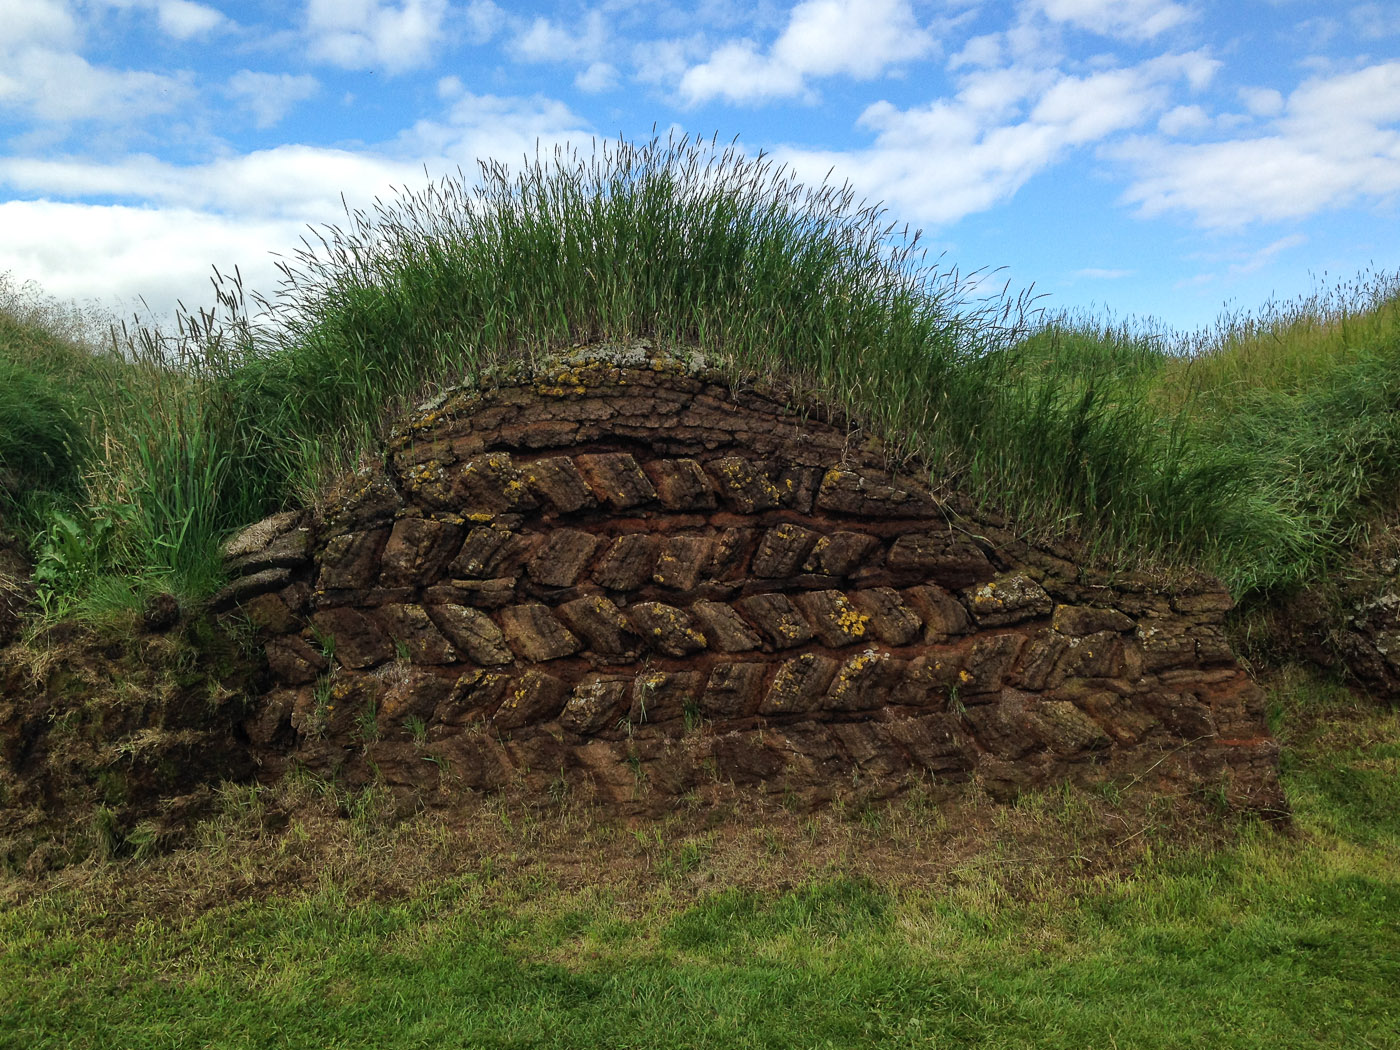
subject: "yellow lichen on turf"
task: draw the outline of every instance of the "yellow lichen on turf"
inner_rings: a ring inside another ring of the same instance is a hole
[[[870,617],[851,606],[845,597],[840,597],[837,602],[841,609],[836,622],[843,633],[857,637],[864,635]]]
[[[843,680],[848,680],[874,664],[887,658],[887,654],[881,654],[872,649],[867,650],[853,658],[842,669],[841,676]]]

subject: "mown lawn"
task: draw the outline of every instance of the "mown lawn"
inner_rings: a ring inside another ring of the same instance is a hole
[[[203,829],[199,845],[171,856],[93,864],[40,879],[9,876],[0,913],[0,1045],[19,1047],[1108,1047],[1397,1047],[1400,1036],[1400,717],[1292,677],[1280,683],[1277,704],[1294,825],[1287,831],[1214,815],[1183,823],[1150,806],[1127,819],[1106,802],[1057,791],[1008,807],[886,807],[800,817],[775,812],[769,828],[675,820],[637,828],[482,808],[475,831],[418,820],[381,828],[364,815],[272,821],[251,796]],[[324,845],[340,829],[339,853]]]

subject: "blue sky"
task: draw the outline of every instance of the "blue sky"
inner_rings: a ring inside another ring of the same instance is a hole
[[[924,233],[930,247],[963,272],[996,267],[1015,290],[1033,285],[1049,306],[1190,328],[1211,323],[1227,303],[1248,309],[1364,270],[1400,270],[1400,4],[1338,0],[1010,0],[806,0],[802,3],[646,0],[546,3],[445,0],[315,0],[232,4],[171,0],[0,0],[0,271],[59,297],[130,310],[140,295],[156,313],[209,303],[210,268],[239,268],[255,289],[274,287],[276,253],[293,250],[307,227],[339,219],[343,198],[353,207],[489,157],[515,161],[541,147],[676,129],[768,152],[816,182],[830,169]]]

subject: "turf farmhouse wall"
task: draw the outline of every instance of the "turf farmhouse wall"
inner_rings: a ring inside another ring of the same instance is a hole
[[[1261,692],[1233,656],[1220,624],[1232,601],[1212,578],[1089,571],[1067,549],[1023,542],[1008,524],[977,515],[954,494],[933,491],[917,465],[895,467],[878,441],[687,365],[633,360],[629,365],[580,358],[540,375],[452,393],[424,406],[395,433],[385,458],[346,478],[319,513],[285,514],[255,526],[228,546],[237,578],[218,600],[241,608],[264,637],[270,686],[244,725],[267,777],[295,762],[355,784],[377,778],[400,790],[434,791],[444,782],[479,790],[575,791],[636,811],[746,789],[814,805],[845,789],[888,795],[915,781],[956,790],[972,778],[998,797],[1058,782],[1134,781],[1176,791],[1206,785],[1249,807],[1279,808],[1275,745],[1265,726]]]

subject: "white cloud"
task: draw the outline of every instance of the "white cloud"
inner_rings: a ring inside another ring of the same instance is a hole
[[[473,44],[480,45],[489,41],[506,22],[506,13],[491,0],[474,0],[461,11],[468,30],[468,37]]]
[[[1359,35],[1368,40],[1380,40],[1391,36],[1400,35],[1400,13],[1391,6],[1384,6],[1378,3],[1363,3],[1351,9],[1350,18]]]
[[[546,152],[565,141],[590,142],[595,132],[563,102],[543,97],[526,98],[476,95],[464,91],[452,97],[452,106],[442,120],[421,120],[394,139],[393,154],[428,159],[429,166],[447,169],[458,166],[473,172],[479,158],[491,158],[512,163],[540,149]],[[421,182],[422,160],[418,164]]]
[[[532,62],[576,62],[598,57],[604,52],[609,41],[609,34],[601,13],[595,11],[590,13],[581,28],[572,31],[544,17],[537,17],[510,42],[509,51],[518,60]]]
[[[71,46],[77,40],[78,30],[67,4],[53,0],[0,0],[0,23],[6,27],[0,42],[0,54],[17,52],[22,46],[34,44],[55,47]]]
[[[1000,34],[987,34],[969,39],[962,49],[949,59],[948,68],[955,70],[964,66],[985,67],[993,67],[1002,64],[1002,39]]]
[[[0,115],[9,110],[22,118],[59,126],[89,119],[122,126],[156,114],[172,111],[196,97],[192,73],[159,73],[93,65],[79,53],[84,28],[75,18],[71,6],[49,0],[0,0],[0,103]],[[155,0],[117,0],[117,6],[155,6]],[[162,6],[182,5],[191,9],[200,7],[184,0],[160,0]],[[114,0],[102,0],[110,6]]]
[[[1036,174],[1057,163],[1069,149],[1097,143],[1137,127],[1168,107],[1172,82],[1202,77],[1202,55],[1191,54],[1160,57],[1130,68],[1106,70],[1082,76],[1068,76],[1056,70],[1010,69],[978,72],[965,77],[956,96],[904,111],[884,101],[868,107],[859,122],[876,133],[870,149],[848,152],[781,150],[774,155],[793,164],[805,177],[820,177],[831,167],[867,194],[884,200],[920,222],[950,223],[1007,199]]]
[[[1247,110],[1253,115],[1266,117],[1275,116],[1282,112],[1284,108],[1284,99],[1281,93],[1273,89],[1250,87],[1244,87],[1239,90],[1239,95]]]
[[[1184,211],[1205,227],[1234,227],[1253,222],[1297,219],[1357,200],[1392,200],[1400,190],[1400,61],[1374,65],[1358,71],[1306,81],[1288,97],[1282,113],[1257,137],[1198,144],[1169,143],[1158,139],[1139,139],[1115,150],[1113,154],[1130,165],[1136,176],[1123,198],[1148,216]]]
[[[258,129],[276,126],[297,103],[313,97],[321,87],[314,76],[258,72],[244,69],[239,71],[229,78],[227,91],[252,112]]]
[[[510,98],[470,95],[450,76],[439,83],[450,109],[439,121],[421,121],[378,150],[355,152],[294,144],[182,166],[153,156],[133,155],[105,164],[78,157],[55,159],[0,157],[0,183],[14,195],[35,198],[0,204],[0,271],[11,270],[20,280],[37,279],[49,293],[68,298],[132,299],[142,294],[156,313],[168,317],[178,297],[190,305],[207,303],[209,266],[241,266],[250,289],[269,292],[277,285],[272,254],[296,251],[306,227],[343,220],[342,193],[353,208],[396,196],[396,188],[422,186],[425,171],[446,172],[461,168],[472,175],[478,156],[513,161],[567,141],[587,144],[594,133],[564,104],[545,98]],[[93,197],[115,198],[120,204],[72,203]]]
[[[1242,275],[1252,273],[1262,269],[1277,256],[1291,249],[1307,243],[1308,237],[1302,234],[1292,234],[1276,240],[1255,252],[1244,262],[1232,264],[1229,272],[1233,275]]]
[[[574,80],[575,86],[587,93],[600,93],[612,90],[617,87],[619,78],[618,70],[611,64],[606,62],[594,62],[576,76]]]
[[[0,72],[0,112],[8,108],[41,121],[64,123],[81,120],[100,120],[120,125],[154,113],[170,112],[194,97],[193,80],[189,74],[166,75],[141,71],[116,70],[92,65],[75,52],[32,47],[4,57],[5,72]]]
[[[1165,84],[1144,76],[1142,69],[1121,69],[1094,74],[1087,77],[1065,77],[1043,95],[1031,111],[1029,123],[1056,130],[1056,139],[1064,145],[1078,145],[1099,140],[1114,132],[1137,126],[1153,111],[1161,108],[1165,100]]]
[[[1201,105],[1178,105],[1162,115],[1158,122],[1158,130],[1168,136],[1175,137],[1187,132],[1198,131],[1212,126],[1212,120]]]
[[[178,165],[147,155],[131,155],[111,163],[96,163],[80,158],[58,159],[0,158],[0,182],[23,194],[76,198],[113,197],[155,205],[260,218],[291,218],[305,222],[322,221],[338,212],[341,192],[350,200],[369,200],[403,182],[422,181],[422,166],[416,161],[398,161],[383,155],[285,144],[272,149],[214,159],[201,164]]]
[[[420,121],[377,150],[354,151],[296,144],[216,158],[197,164],[177,164],[149,155],[132,154],[105,164],[78,157],[56,159],[0,157],[0,183],[23,195],[69,198],[110,197],[149,204],[261,218],[291,218],[316,223],[340,212],[342,193],[347,200],[366,202],[391,193],[396,186],[422,184],[424,167],[440,171],[472,167],[479,156],[513,160],[534,151],[537,142],[548,148],[567,139],[588,143],[594,134],[565,104],[550,99],[485,96],[466,93],[452,77],[439,84],[451,104],[443,119]]]
[[[682,96],[691,105],[717,97],[732,102],[754,102],[803,94],[805,88],[804,77],[800,71],[765,58],[758,54],[752,41],[745,40],[725,44],[716,50],[707,61],[686,71],[678,87]]]
[[[1194,18],[1194,13],[1189,7],[1171,0],[1032,0],[1029,6],[1038,10],[1053,21],[1067,23],[1102,35],[1137,41],[1149,40]]]
[[[440,40],[447,7],[446,0],[400,0],[396,3],[379,0],[309,0],[306,15],[306,28],[310,38],[311,58],[349,69],[382,67],[392,74],[424,66],[430,62],[434,46]]]
[[[221,12],[211,7],[186,0],[160,0],[156,6],[158,22],[162,30],[174,37],[181,40],[204,36],[225,24],[227,20]]]
[[[94,205],[41,200],[0,202],[0,225],[7,233],[0,241],[0,272],[10,271],[18,278],[37,281],[46,293],[64,300],[98,302],[119,316],[139,309],[142,298],[158,318],[172,317],[178,299],[192,308],[213,303],[208,278],[214,264],[229,272],[238,265],[249,289],[271,291],[278,280],[272,249],[294,247],[304,227],[300,222],[221,216],[190,209]]]
[[[709,53],[704,36],[696,34],[688,37],[657,40],[634,44],[631,50],[632,65],[637,79],[642,83],[656,85],[673,85],[683,77],[689,67]]]
[[[889,65],[924,56],[934,50],[936,43],[930,34],[919,27],[909,4],[903,0],[808,0],[793,9],[788,26],[774,45],[772,56],[775,61],[813,75],[847,74],[860,79],[870,79],[879,75]]]
[[[163,33],[180,40],[186,40],[206,36],[215,30],[231,25],[230,20],[218,10],[210,6],[187,0],[94,0],[98,5],[128,11],[138,10],[152,12],[156,15],[157,24]]]
[[[788,24],[766,55],[750,39],[732,40],[715,49],[708,60],[686,70],[679,83],[680,96],[692,106],[718,97],[731,102],[753,102],[804,95],[808,77],[843,75],[872,80],[891,66],[934,53],[938,42],[918,24],[908,0],[806,0],[791,11]]]

